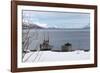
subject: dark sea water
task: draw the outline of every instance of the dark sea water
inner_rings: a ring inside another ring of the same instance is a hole
[[[31,29],[30,31],[29,29],[29,34],[27,35],[31,38],[29,38],[29,44],[30,42],[29,47],[30,51],[31,50],[39,48],[39,45],[43,43],[44,40],[49,40],[49,44],[53,46],[53,48],[51,49],[57,50],[61,50],[61,46],[65,44],[66,43],[71,43],[72,45],[72,49],[75,50],[81,50],[90,49],[90,30],[88,29],[69,29],[71,30],[66,29],[68,30],[64,29],[65,30],[59,29],[60,30],[54,29]],[[22,36],[23,40],[24,40],[26,34],[24,34],[28,32],[27,28],[26,30],[25,28],[22,33],[23,35],[22,34],[23,38]]]

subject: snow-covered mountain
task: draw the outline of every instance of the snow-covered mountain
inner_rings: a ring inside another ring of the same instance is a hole
[[[31,24],[33,23],[29,24],[23,23],[22,26],[23,29],[28,29],[26,28],[35,29],[44,29],[46,27],[42,27],[36,24]]]
[[[85,29],[90,29],[90,25],[85,25],[87,26],[83,27]]]
[[[22,25],[23,30],[24,29],[28,29],[26,28],[35,29],[56,29],[56,27],[49,27],[45,24],[33,23],[28,24],[24,23]]]

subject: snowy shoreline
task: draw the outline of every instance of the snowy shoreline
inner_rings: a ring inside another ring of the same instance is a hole
[[[30,51],[29,53],[26,53],[23,59],[24,64],[26,62],[32,63],[39,62],[49,62],[56,61],[54,62],[59,61],[67,61],[80,60],[86,60],[90,59],[90,52],[89,51],[87,52],[80,50],[76,50],[78,51],[66,52],[62,52],[48,51],[40,51],[34,52]]]

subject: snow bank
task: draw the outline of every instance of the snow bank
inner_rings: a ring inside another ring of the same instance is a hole
[[[90,58],[90,52],[86,52],[78,50],[79,51],[67,52],[59,52],[45,51],[35,52],[31,52],[27,53],[23,59],[23,62],[44,62],[57,61],[64,61],[77,60],[86,60]]]

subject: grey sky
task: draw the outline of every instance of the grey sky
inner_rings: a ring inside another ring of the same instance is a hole
[[[50,27],[65,28],[82,28],[88,25],[89,25],[90,19],[90,14],[86,13],[77,13],[73,12],[75,13],[69,12],[53,12],[39,11],[31,11],[23,10],[23,22],[25,22],[29,21],[30,23],[34,23],[44,27]]]

